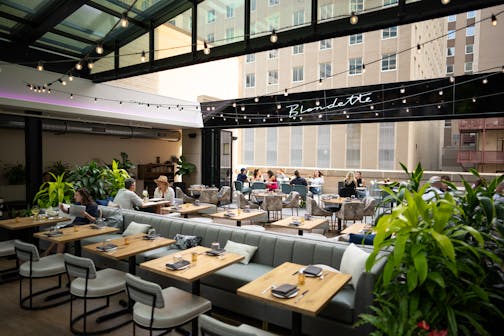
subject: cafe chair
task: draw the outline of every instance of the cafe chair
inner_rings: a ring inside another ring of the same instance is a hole
[[[251,210],[252,209],[258,209],[259,207],[258,205],[246,199],[242,192],[236,191],[235,194],[235,198],[237,201],[238,202],[237,207],[243,209],[247,206],[249,206]]]
[[[294,209],[296,209],[296,215],[299,215],[299,210],[300,196],[298,192],[294,191],[293,191],[289,193],[287,198],[283,202],[282,208],[291,208],[292,213],[292,217],[294,214]]]
[[[176,187],[176,198],[182,199],[183,203],[192,203],[194,202],[194,198],[190,197],[184,193],[180,187]]]
[[[282,208],[283,210],[282,196],[273,194],[268,196],[264,197],[263,201],[260,207],[264,210],[268,212],[268,222],[270,218],[270,212],[273,212],[273,218],[277,220],[281,219],[282,217]]]
[[[309,197],[307,197],[306,202],[306,211],[309,215],[314,216],[315,216],[329,217],[329,223],[330,223],[329,227],[332,227],[332,223],[333,223],[332,219],[333,213],[327,210],[320,208],[317,203],[313,198]]]
[[[15,257],[16,254],[14,246],[14,240],[7,240],[9,241],[4,241],[0,242],[0,258],[4,258],[6,259],[10,258]],[[6,282],[6,278],[13,275],[17,273],[18,267],[18,262],[16,258],[16,266],[14,267],[8,268],[1,270],[0,271],[0,284]],[[16,280],[18,278],[13,277],[12,280]]]
[[[371,217],[371,223],[373,223],[375,213],[375,209],[377,204],[377,200],[372,197],[370,197],[368,196],[363,199],[364,206],[363,213],[364,218],[369,217]]]
[[[153,331],[166,330],[161,335],[168,333],[173,329],[192,321],[192,335],[198,335],[198,316],[210,310],[211,310],[211,302],[204,298],[190,293],[174,287],[169,287],[162,290],[159,284],[147,281],[128,273],[126,276],[126,288],[129,298],[135,302],[133,309],[133,335],[136,335],[136,327],[149,330],[149,335],[153,335]]]
[[[97,272],[93,261],[88,258],[78,257],[71,254],[65,253],[64,258],[64,264],[69,280],[73,277],[75,279],[71,282],[70,289],[71,298],[70,305],[70,328],[73,333],[79,335],[94,335],[103,333],[107,333],[131,322],[131,320],[127,320],[105,329],[87,331],[87,318],[91,315],[110,306],[110,297],[125,291],[125,272],[109,268],[98,271]],[[76,298],[83,298],[83,313],[73,318],[73,303]],[[101,299],[106,297],[106,304],[88,311],[88,300]],[[81,331],[76,328],[76,324],[83,319],[83,326]],[[109,316],[105,315],[98,317],[104,320],[115,317],[111,315]]]
[[[251,188],[253,190],[266,190],[267,188],[266,189],[266,184],[263,182],[262,182],[257,181],[252,183]]]
[[[62,254],[56,254],[44,257],[40,257],[39,253],[35,245],[16,240],[15,239],[14,244],[15,253],[19,261],[23,262],[19,267],[19,273],[20,277],[19,282],[19,294],[20,306],[24,309],[33,310],[49,308],[68,302],[68,298],[62,301],[60,300],[54,303],[44,304],[33,306],[33,299],[37,296],[47,293],[54,292],[46,296],[44,301],[51,301],[66,294],[66,292],[55,292],[57,290],[62,288],[62,276],[65,272],[64,258]],[[53,287],[41,290],[37,292],[33,292],[33,279],[49,278],[58,276],[58,285]],[[23,298],[23,290],[22,286],[24,277],[29,279],[29,295]]]
[[[231,188],[228,186],[222,186],[220,190],[217,195],[218,203],[219,205],[223,205],[230,204],[231,202]]]
[[[344,187],[340,189],[339,192],[340,197],[349,197],[353,196],[357,197],[357,192],[355,188],[348,187]]]
[[[356,220],[362,220],[364,216],[363,213],[364,207],[364,203],[360,201],[354,201],[350,202],[343,202],[340,209],[337,213],[337,218],[343,222],[343,226],[346,227],[346,221],[351,220],[355,223]]]
[[[200,193],[199,201],[202,203],[212,204],[217,205],[219,201],[218,198],[218,190],[214,189],[203,189],[199,191]]]
[[[298,192],[300,197],[302,200],[306,200],[307,195],[308,191],[308,190],[307,186],[303,185],[293,185],[292,187],[292,191],[294,191]]]
[[[243,185],[245,184],[241,181],[236,181],[238,180],[234,181],[234,185],[235,191],[239,191],[246,195],[248,194],[250,197],[251,188],[246,186]]]
[[[246,324],[242,324],[238,326],[233,326],[226,323],[220,321],[207,315],[200,315],[198,319],[199,323],[200,331],[199,335],[204,336],[274,336],[277,335],[263,330]]]
[[[292,190],[292,186],[290,184],[286,183],[282,183],[280,184],[281,192],[285,194],[289,194]]]

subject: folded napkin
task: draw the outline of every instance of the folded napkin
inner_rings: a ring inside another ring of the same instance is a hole
[[[103,246],[101,245],[96,247],[99,251],[106,252],[108,252],[117,249],[117,245],[113,244],[107,244]]]
[[[64,233],[61,231],[57,231],[53,232],[50,232],[44,233],[45,236],[50,237],[60,236]]]
[[[158,238],[159,237],[161,236],[159,235],[146,235],[142,237],[144,238],[142,239],[147,240],[154,240]]]
[[[216,256],[222,255],[226,250],[222,248],[221,249],[215,250],[210,250],[206,251],[206,253],[207,255]]]
[[[167,263],[166,266],[168,268],[171,270],[180,270],[186,268],[190,265],[190,262],[186,260],[181,260],[174,263]]]
[[[310,265],[303,270],[303,273],[308,276],[319,276],[321,275],[323,271],[322,268],[316,266]]]
[[[290,284],[283,284],[271,290],[272,293],[279,296],[288,297],[295,293],[297,290],[298,292],[298,287],[294,285]]]

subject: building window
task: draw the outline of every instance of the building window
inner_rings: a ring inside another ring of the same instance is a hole
[[[248,164],[254,164],[254,129],[252,128],[245,128],[247,129],[243,129],[244,142],[243,143],[243,163]]]
[[[448,33],[448,40],[452,40],[455,39],[456,35],[456,31],[454,30],[449,30]]]
[[[291,127],[290,152],[290,165],[294,167],[302,167],[302,155],[303,149],[302,151],[303,141],[303,127],[300,126],[296,127]]]
[[[448,16],[448,22],[456,22],[457,16],[455,15],[452,15]]]
[[[473,46],[474,48],[473,44],[469,44],[465,46],[465,54],[473,54]]]
[[[447,64],[446,69],[446,73],[449,74],[453,74],[454,70],[454,65],[452,64]]]
[[[350,75],[354,75],[361,74],[362,72],[362,58],[358,57],[360,58],[353,58],[349,60],[349,73]]]
[[[302,9],[300,10],[298,10],[293,13],[293,25],[296,26],[304,24],[304,10]]]
[[[380,123],[379,138],[379,169],[394,169],[394,163],[395,133],[395,123]]]
[[[334,8],[333,4],[325,4],[320,6],[320,18],[321,20],[325,20],[329,19],[333,17],[333,8]]]
[[[448,47],[447,50],[447,57],[455,56],[455,47]]]
[[[214,9],[212,9],[207,11],[207,23],[211,23],[215,22],[216,17],[216,13]]]
[[[394,38],[397,37],[398,27],[396,26],[394,27],[390,27],[382,30],[382,39]]]
[[[361,137],[361,124],[347,124],[347,139],[346,162],[346,168],[360,168],[360,159]]]
[[[209,33],[207,36],[207,42],[209,43],[213,43],[215,41],[215,37],[214,33]]]
[[[393,54],[383,54],[382,57],[382,71],[385,71],[396,70],[396,55],[395,53]]]
[[[274,85],[278,84],[278,70],[272,70],[268,71],[268,85]]]
[[[276,49],[272,50],[269,50],[268,53],[268,59],[274,59],[278,57],[278,50]]]
[[[322,79],[328,78],[331,77],[332,71],[332,67],[331,63],[322,63],[320,64],[319,65],[319,78]]]
[[[245,84],[246,88],[254,88],[255,86],[255,73],[248,73],[250,74],[246,74],[246,80]]]
[[[464,65],[464,70],[466,73],[474,71],[473,70],[473,63],[471,62],[466,62]]]
[[[292,82],[299,82],[304,80],[304,70],[303,66],[299,66],[297,67],[293,67],[292,72]]]
[[[230,18],[234,17],[234,7],[229,5],[227,6],[226,7],[226,18]]]
[[[475,18],[476,16],[476,11],[471,11],[467,12],[467,19]]]
[[[246,63],[250,63],[255,62],[255,54],[247,54],[246,57]]]
[[[270,31],[274,30],[278,30],[280,25],[280,19],[279,15],[273,15],[268,18],[268,26]]]
[[[383,3],[383,7],[395,5],[398,3],[398,0],[384,0]]]
[[[256,0],[250,0],[250,7],[251,11],[255,11],[256,9]]]
[[[363,34],[353,34],[355,35],[350,35],[349,40],[349,44],[352,45],[359,44],[363,42]]]
[[[325,39],[320,41],[320,50],[324,50],[331,49],[332,47],[332,40],[330,39]]]
[[[268,0],[268,6],[274,6],[279,5],[280,1],[281,0]]]
[[[295,55],[299,54],[303,54],[304,50],[304,44],[298,44],[300,45],[293,46],[292,49],[292,54]]]
[[[234,28],[227,28],[226,31],[226,40],[229,41],[233,39],[234,37]]]
[[[364,0],[350,0],[350,12],[362,12],[364,9]]]
[[[466,36],[474,36],[475,34],[475,26],[473,25],[466,27]]]
[[[330,156],[331,126],[329,125],[318,126],[317,143],[317,167],[326,168],[330,168]]]
[[[278,129],[275,127],[271,127],[267,129],[266,154],[266,164],[269,165],[275,166],[277,163],[277,147]]]

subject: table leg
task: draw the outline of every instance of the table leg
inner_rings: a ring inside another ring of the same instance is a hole
[[[303,236],[303,230],[298,230],[298,234],[299,236]]]
[[[295,336],[301,336],[302,334],[302,317],[301,313],[296,312],[292,312],[292,335]]]
[[[76,240],[74,243],[74,252],[76,256],[81,257],[82,255],[81,241],[80,240]]]
[[[240,227],[241,227],[241,220],[237,220],[237,226]]]
[[[199,279],[192,282],[192,294],[197,295],[199,296],[200,294],[200,281]]]
[[[341,231],[342,227],[342,222],[341,218],[338,218],[338,231]]]
[[[129,267],[128,272],[133,275],[136,275],[136,259],[135,255],[128,257],[128,261]]]
[[[187,213],[183,215],[183,218],[188,218],[188,214]]]

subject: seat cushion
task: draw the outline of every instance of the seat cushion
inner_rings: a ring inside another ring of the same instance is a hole
[[[9,241],[4,241],[0,242],[0,257],[13,255],[15,254],[14,245],[14,241],[12,240],[7,240]]]
[[[154,312],[154,317],[153,328],[170,328],[182,325],[188,322],[211,309],[211,302],[205,299],[174,287],[169,287],[162,290],[163,297],[165,305],[164,308],[156,308]],[[135,303],[133,310],[133,320],[138,324],[145,327],[149,327],[150,323],[152,307],[139,303]]]
[[[246,324],[243,324],[238,327],[239,331],[240,330],[251,334],[257,336],[274,336],[277,335],[263,330]]]
[[[202,282],[207,285],[231,292],[235,293],[238,288],[252,281],[270,271],[274,268],[267,265],[252,263],[246,265],[238,263],[229,266],[218,271],[213,274],[203,278]]]
[[[355,322],[353,316],[354,312],[355,291],[351,285],[347,285],[341,289],[329,302],[325,308],[320,312],[320,316],[340,321],[344,323],[351,324]]]
[[[125,273],[118,270],[108,268],[103,270],[97,271],[95,279],[89,279],[88,282],[87,297],[100,297],[115,294],[125,290]],[[72,281],[70,290],[73,295],[80,297],[84,297],[85,289],[85,278],[77,278]]]
[[[65,273],[66,272],[64,262],[64,258],[62,254],[56,254],[45,257],[40,258],[39,261],[32,263],[32,277],[36,278],[39,277],[47,277]],[[30,277],[30,262],[28,261],[22,264],[19,269],[19,274],[24,277]]]

